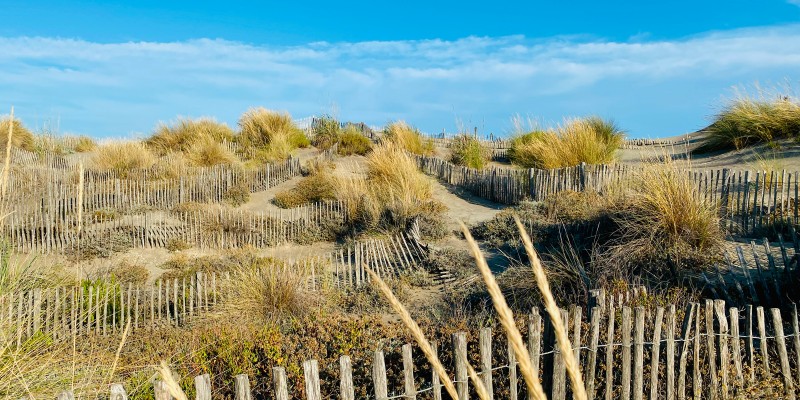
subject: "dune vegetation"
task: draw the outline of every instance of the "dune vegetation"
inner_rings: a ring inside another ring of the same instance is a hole
[[[611,121],[604,120],[598,117],[586,117],[566,120],[556,128],[545,130],[534,130],[530,132],[518,135],[512,139],[511,146],[508,153],[513,164],[526,168],[552,169],[573,166],[583,163],[592,164],[604,164],[613,162],[616,158],[616,152],[621,146],[625,136],[623,131]]]
[[[466,134],[462,134],[453,138],[450,146],[450,162],[456,165],[465,166],[476,169],[483,169],[491,160],[492,152],[488,147],[475,137]]]
[[[384,133],[384,138],[388,141],[393,143],[406,151],[416,155],[431,155],[434,151],[434,146],[432,141],[424,137],[417,129],[403,121],[397,121],[386,126]]]
[[[771,98],[742,95],[727,103],[706,130],[706,134],[701,145],[695,152],[700,153],[732,149],[739,150],[745,147],[757,144],[768,143],[780,139],[795,139],[800,138],[800,102],[797,98],[779,95]]]

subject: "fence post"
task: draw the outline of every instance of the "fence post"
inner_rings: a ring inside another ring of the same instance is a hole
[[[490,397],[488,400],[492,400],[494,396],[493,395],[492,363],[492,329],[489,327],[485,327],[480,330],[479,342],[481,365],[481,376],[485,387]]]
[[[196,391],[196,400],[211,400],[212,396],[211,395],[212,391],[210,379],[210,374],[202,374],[204,375],[199,375],[194,378],[195,387]]]
[[[658,307],[656,313],[652,340],[651,363],[651,368],[650,372],[651,376],[650,391],[650,400],[656,400],[658,395],[658,380],[660,360],[660,356],[661,334],[664,310],[662,307]]]
[[[128,398],[127,394],[122,384],[116,383],[110,386],[110,393],[109,400],[127,400]]]
[[[73,391],[69,390],[61,392],[57,397],[57,400],[73,400],[75,399]]]
[[[340,391],[342,400],[355,400],[352,372],[352,366],[351,361],[349,356],[344,355],[339,358],[340,366]]]
[[[173,398],[169,392],[165,383],[161,380],[157,380],[153,382],[154,390],[154,400],[173,400]]]
[[[582,192],[586,191],[586,163],[582,161],[579,167],[580,191]]]
[[[456,332],[453,336],[455,355],[455,359],[456,387],[459,398],[459,400],[468,400],[468,383],[467,368],[466,364],[467,360],[467,349],[466,332]]]
[[[631,347],[632,331],[631,310],[629,307],[625,306],[622,311],[622,365],[621,398],[624,400],[630,400],[631,396]]]
[[[317,360],[306,360],[303,364],[307,400],[322,400],[321,394],[318,368],[318,364]]]
[[[771,311],[776,342],[781,365],[781,370],[784,383],[785,392],[790,400],[795,400],[795,395],[794,386],[788,357],[782,320],[780,310],[777,308],[772,308]]]
[[[414,369],[412,349],[411,344],[403,344],[402,349],[403,370],[404,380],[405,398],[410,399],[416,399],[416,395],[417,393],[414,378]]]
[[[251,394],[249,378],[246,374],[240,374],[235,376],[235,400],[251,400],[252,396]]]
[[[288,387],[285,369],[282,367],[273,367],[272,372],[273,384],[275,392],[275,400],[288,400]]]
[[[386,371],[383,351],[377,349],[374,353],[373,368],[372,375],[376,400],[388,400],[388,393]]]
[[[507,348],[508,359],[509,367],[509,400],[518,400],[518,389],[517,366],[516,355],[513,348],[511,341],[508,341]]]

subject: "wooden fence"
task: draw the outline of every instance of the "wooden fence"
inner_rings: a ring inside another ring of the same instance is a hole
[[[541,201],[554,194],[565,191],[593,191],[601,193],[611,188],[624,188],[630,186],[632,177],[643,172],[645,167],[621,164],[607,165],[581,165],[553,170],[531,169],[492,168],[480,170],[455,165],[439,158],[418,156],[417,161],[422,171],[455,186],[463,188],[475,195],[501,204],[516,204],[526,199]],[[694,194],[718,207],[728,229],[736,233],[750,234],[765,228],[786,223],[797,225],[800,221],[798,209],[800,182],[800,173],[784,171],[743,171],[724,168],[720,169],[692,170],[677,172],[687,174],[695,188]]]
[[[133,329],[150,328],[165,325],[183,325],[213,308],[225,293],[219,290],[223,282],[238,279],[229,272],[199,271],[188,277],[160,279],[149,285],[117,282],[113,277],[84,282],[81,286],[40,288],[0,295],[0,326],[10,330],[7,336],[16,337],[17,344],[38,333],[47,335],[57,340],[73,334],[108,334],[120,331],[129,321]],[[403,234],[386,238],[355,242],[323,256],[286,260],[281,268],[286,268],[305,277],[303,287],[307,290],[319,290],[325,288],[344,290],[361,287],[370,281],[366,268],[376,272],[382,279],[389,280],[419,270],[427,252]]]
[[[667,307],[617,307],[610,303],[600,303],[588,310],[573,306],[560,310],[573,346],[568,354],[561,353],[555,344],[552,324],[535,309],[524,324],[527,328],[527,345],[535,374],[543,385],[549,399],[562,400],[572,397],[572,388],[567,378],[565,364],[566,356],[578,360],[589,399],[728,399],[740,396],[795,399],[800,381],[800,327],[796,305],[790,304],[783,309],[747,306],[743,308],[727,307],[723,300],[708,300],[678,309],[674,304]],[[279,399],[298,398],[317,400],[324,398],[355,399],[354,383],[370,380],[369,391],[377,399],[449,398],[437,376],[431,370],[415,345],[409,343],[399,349],[399,357],[389,354],[398,350],[377,348],[370,359],[353,359],[342,353],[337,366],[320,366],[316,359],[303,362],[303,380],[300,393],[290,393],[285,366],[273,366],[270,376],[251,379],[245,375],[234,376],[234,396],[238,399],[250,399],[256,386],[260,396]],[[487,327],[472,335],[462,331],[453,334],[449,343],[437,350],[455,384],[459,399],[477,398],[468,377],[468,359],[477,360],[474,369],[493,397],[515,400],[528,397],[515,354],[501,333]],[[194,380],[198,400],[222,395],[212,388],[210,375],[201,375]],[[352,365],[371,364],[371,377],[354,377]],[[163,383],[154,381],[155,399],[170,399]],[[111,386],[112,399],[124,399],[124,388],[119,384]],[[386,370],[399,370],[402,372],[392,380]],[[387,363],[387,354],[393,360],[403,365],[397,367]],[[762,387],[760,393],[751,387]]]

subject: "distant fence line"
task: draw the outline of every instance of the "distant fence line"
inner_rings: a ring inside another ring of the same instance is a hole
[[[95,248],[109,248],[116,246],[123,248],[142,248],[165,247],[173,240],[178,240],[199,248],[239,248],[245,246],[267,247],[288,243],[308,243],[319,240],[323,230],[342,225],[348,219],[345,204],[339,201],[312,204],[291,209],[263,212],[252,212],[243,210],[220,208],[206,208],[181,210],[147,211],[118,215],[106,215],[102,213],[86,214],[81,225],[74,221],[54,222],[41,213],[26,219],[13,216],[3,223],[3,231],[14,251],[26,253],[51,253],[70,254],[91,251]]]
[[[177,177],[168,179],[158,179],[147,171],[140,171],[130,176],[120,176],[114,173],[85,170],[83,186],[79,187],[79,167],[61,170],[31,167],[11,172],[5,210],[11,214],[8,219],[19,224],[26,220],[48,220],[55,224],[77,225],[79,206],[84,214],[90,214],[98,210],[110,210],[121,212],[151,208],[170,209],[180,204],[189,202],[204,203],[215,203],[239,200],[250,193],[265,190],[300,174],[301,167],[298,159],[291,159],[281,163],[266,165],[257,169],[246,170],[220,166],[216,167],[192,169]],[[82,189],[82,204],[78,205],[79,193]]]
[[[60,340],[74,334],[108,334],[121,331],[129,321],[133,329],[150,328],[166,325],[185,325],[194,317],[210,311],[222,300],[220,288],[224,281],[236,280],[237,276],[228,272],[207,272],[199,271],[187,277],[159,279],[152,284],[121,283],[105,278],[89,281],[80,286],[43,288],[8,293],[0,297],[0,323],[4,323],[18,345],[39,332]],[[274,266],[266,268],[286,268],[305,276],[304,288],[308,290],[357,288],[369,283],[367,267],[386,280],[396,279],[400,274],[418,270],[426,257],[425,251],[403,234],[385,238],[355,242],[322,256],[286,260],[284,266]]]
[[[691,134],[687,134],[676,138],[660,139],[646,139],[638,138],[625,139],[622,145],[622,149],[634,149],[642,147],[655,146],[685,146],[689,144],[691,140]]]
[[[566,357],[573,357],[580,366],[588,399],[644,399],[731,398],[749,393],[747,388],[770,382],[762,395],[778,398],[796,398],[800,381],[800,331],[796,304],[790,304],[784,309],[747,306],[743,308],[729,307],[721,300],[707,300],[679,309],[674,305],[666,307],[618,306],[603,301],[588,310],[574,305],[560,310],[572,345],[570,353],[562,353],[555,342],[552,323],[537,308],[528,317],[523,330],[534,373],[550,399],[563,400],[572,397],[573,389],[566,372]],[[370,376],[358,376],[357,382],[369,381],[369,387],[359,389],[380,400],[399,398],[448,398],[438,377],[432,370],[416,345],[409,343],[396,350],[376,348],[371,359],[353,360],[345,353],[341,355],[337,367],[321,366],[315,359],[303,362],[302,381],[291,386],[287,378],[287,366],[274,366],[266,380],[253,382],[247,375],[235,375],[233,389],[235,398],[246,399],[254,395],[288,400],[290,388],[300,388],[292,397],[319,400],[326,398],[356,399],[353,365],[370,363]],[[436,345],[437,352],[455,385],[459,399],[475,398],[475,393],[468,376],[468,363],[476,359],[475,370],[492,397],[516,400],[529,396],[518,366],[517,356],[500,331],[487,326],[472,334],[462,331],[453,334],[450,341]],[[198,399],[210,399],[215,390],[210,375],[199,375],[194,381]],[[170,398],[164,384],[156,379],[153,389],[157,398]],[[121,384],[111,385],[111,399],[122,399],[126,394]],[[68,391],[60,398],[71,398]],[[387,360],[403,365],[387,364]]]
[[[475,195],[501,204],[516,204],[524,200],[541,201],[554,194],[565,191],[588,191],[603,192],[612,187],[624,188],[636,174],[641,174],[646,167],[621,164],[605,165],[582,165],[551,170],[533,169],[491,168],[480,170],[455,165],[440,158],[417,156],[417,162],[423,172],[436,177],[452,185],[463,188]],[[727,228],[736,232],[748,234],[777,223],[788,222],[797,225],[800,221],[798,210],[800,176],[799,172],[775,171],[743,171],[724,169],[685,171],[695,186],[695,195],[718,206],[720,210],[720,216],[725,219]]]

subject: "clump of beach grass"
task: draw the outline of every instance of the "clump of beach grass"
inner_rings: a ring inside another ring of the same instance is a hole
[[[339,135],[339,145],[337,149],[338,154],[343,156],[358,155],[365,155],[371,151],[372,147],[372,142],[355,127],[351,125],[346,127]]]
[[[240,162],[239,158],[227,147],[223,144],[209,137],[202,137],[192,144],[185,152],[187,160],[194,166],[201,167],[210,167],[220,165],[238,165]]]
[[[745,94],[739,94],[725,105],[708,128],[701,144],[694,152],[699,153],[733,149],[738,150],[748,146],[763,143],[768,143],[778,139],[795,138],[800,138],[800,101],[795,97],[778,94],[770,94],[762,91],[756,96]]]
[[[196,119],[184,118],[180,118],[169,124],[163,123],[158,126],[151,137],[145,140],[145,144],[158,155],[163,155],[172,152],[183,152],[187,151],[197,143],[203,141],[211,141],[219,143],[232,141],[234,137],[234,131],[224,123],[220,123],[211,118],[200,118]]]
[[[150,168],[156,163],[157,159],[149,150],[145,145],[140,142],[128,141],[113,141],[99,145],[92,154],[91,161],[93,168],[103,171],[110,171],[115,173],[122,177],[127,176],[131,171]]]
[[[585,118],[567,119],[564,123],[553,129],[543,130],[534,130],[516,137],[512,140],[509,156],[513,164],[526,168],[552,169],[573,166],[583,163],[592,164],[605,164],[613,162],[616,158],[616,153],[624,141],[624,132],[611,121],[605,120],[598,117]]]
[[[455,136],[450,144],[450,161],[454,164],[476,169],[482,169],[488,164],[491,159],[492,154],[490,149],[479,140],[473,136],[466,134]]]
[[[287,159],[294,149],[307,147],[311,144],[303,131],[297,127],[288,113],[269,110],[260,107],[250,109],[241,116],[238,123],[240,131],[237,137],[237,142],[256,159],[264,161],[278,161]]]
[[[387,141],[391,142],[409,152],[418,155],[431,155],[434,151],[434,146],[432,140],[424,138],[420,132],[415,128],[403,121],[398,121],[388,125],[385,129],[384,133],[384,137]]]
[[[32,152],[36,150],[35,138],[32,132],[18,119],[14,118],[12,123],[12,118],[4,118],[0,120],[0,141],[0,148],[5,149],[8,141],[8,136],[5,134],[9,131],[10,125],[13,125],[13,135],[11,141],[12,146],[21,149]]]
[[[312,144],[320,150],[327,150],[339,141],[341,129],[339,122],[334,117],[327,115],[322,116],[322,117],[315,119],[311,129],[312,139]]]

